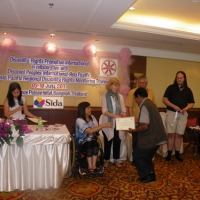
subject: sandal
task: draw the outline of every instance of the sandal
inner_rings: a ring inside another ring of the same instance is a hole
[[[115,166],[119,168],[121,168],[121,164],[117,161],[115,161]]]
[[[106,169],[109,165],[109,161],[105,161],[104,166]]]
[[[100,169],[99,168],[95,168],[94,171],[94,173],[98,174],[100,171]]]
[[[94,170],[92,169],[88,169],[88,174],[93,174],[94,172]]]

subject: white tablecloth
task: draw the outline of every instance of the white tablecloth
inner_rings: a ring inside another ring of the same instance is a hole
[[[35,132],[24,135],[24,143],[23,148],[18,147],[14,142],[10,145],[4,144],[0,149],[0,191],[12,191],[16,189],[23,190],[29,189],[34,190],[42,188],[44,189],[54,187],[52,188],[57,188],[61,185],[63,178],[71,173],[70,148],[70,140],[71,142],[70,134],[66,126],[61,127],[57,130],[53,129],[53,126],[50,126],[48,130],[44,130],[41,132],[36,131],[34,126],[30,126]]]

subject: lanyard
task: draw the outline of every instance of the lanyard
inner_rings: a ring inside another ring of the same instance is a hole
[[[171,127],[174,127],[174,123],[175,123],[178,115],[178,111],[176,111],[173,123],[172,122]]]

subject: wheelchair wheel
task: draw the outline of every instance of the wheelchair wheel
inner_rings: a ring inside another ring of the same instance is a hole
[[[75,152],[76,154],[75,143],[74,138],[75,137],[71,136],[70,152],[71,156],[70,154],[71,158],[71,168],[73,169],[75,162]]]
[[[78,173],[79,174],[76,168],[76,162],[77,152],[74,138],[71,134],[71,138],[70,151],[71,166],[71,172],[73,177],[76,178],[77,178]]]

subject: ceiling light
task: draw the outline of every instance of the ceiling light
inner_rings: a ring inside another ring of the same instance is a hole
[[[7,33],[5,32],[2,34],[7,35]]]
[[[130,7],[129,10],[133,11],[135,8],[134,7]]]
[[[55,36],[55,34],[50,34],[51,38],[54,38]]]
[[[54,4],[53,3],[49,3],[50,8],[52,8]]]
[[[43,46],[44,51],[48,54],[50,55],[54,55],[58,50],[55,44],[53,43],[45,43]]]

